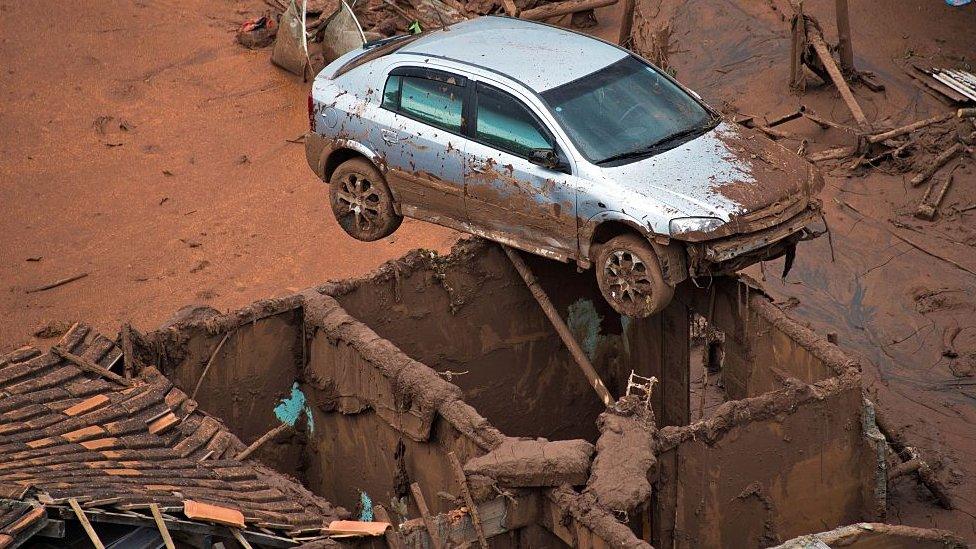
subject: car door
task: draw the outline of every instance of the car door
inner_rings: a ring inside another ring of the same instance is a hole
[[[374,151],[384,160],[387,180],[403,215],[459,227],[465,218],[462,158],[460,149],[465,128],[463,113],[467,79],[445,71],[423,67],[399,66],[388,73],[383,93],[382,106],[374,121],[376,125],[370,133],[370,141]]]
[[[550,130],[525,102],[514,95],[481,81],[475,83],[471,101],[468,137],[464,149],[465,207],[471,231],[496,240],[508,240],[517,247],[563,259],[575,257],[577,249],[576,189],[564,154]],[[560,161],[560,168],[547,167],[532,159],[533,151],[552,150]]]

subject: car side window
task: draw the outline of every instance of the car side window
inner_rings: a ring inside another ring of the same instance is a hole
[[[391,74],[385,84],[382,106],[432,126],[456,133],[462,133],[462,116],[464,97],[463,88],[457,80],[445,75],[431,79],[410,71],[404,74]]]
[[[554,148],[554,141],[548,131],[524,103],[513,96],[490,86],[479,83],[477,89],[476,139],[495,148],[527,158],[533,149]]]

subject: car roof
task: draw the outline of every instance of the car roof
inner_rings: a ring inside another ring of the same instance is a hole
[[[540,23],[506,17],[485,16],[453,24],[425,35],[397,50],[396,55],[420,54],[445,58],[499,72],[522,83],[536,92],[542,92],[590,74],[627,56],[625,51],[602,41],[577,33]]]

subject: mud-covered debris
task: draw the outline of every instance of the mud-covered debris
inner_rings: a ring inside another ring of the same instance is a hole
[[[71,328],[71,323],[58,320],[52,320],[35,329],[33,336],[42,339],[48,339],[62,336],[64,334]]]
[[[250,19],[244,22],[238,30],[236,36],[238,43],[249,49],[259,49],[269,46],[273,42],[277,32],[278,27],[276,19],[269,15],[262,16]]]
[[[651,486],[648,480],[649,473],[657,461],[652,450],[653,422],[643,421],[640,415],[621,415],[611,410],[599,415],[598,424],[601,434],[596,445],[596,453],[585,493],[594,495],[601,505],[612,511],[629,513],[651,496]]]
[[[594,445],[582,440],[555,441],[551,442],[543,439],[527,440],[507,438],[498,447],[483,456],[471,459],[464,466],[464,470],[467,475],[483,475],[494,479],[500,486],[511,487],[529,487],[569,485],[581,485],[586,483]]]

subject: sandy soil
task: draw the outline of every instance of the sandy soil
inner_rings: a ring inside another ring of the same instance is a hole
[[[365,245],[346,236],[332,218],[326,189],[305,165],[303,145],[287,142],[305,132],[307,84],[270,64],[267,51],[250,52],[235,44],[233,32],[241,20],[260,11],[261,2],[204,1],[87,1],[70,6],[54,2],[0,2],[0,137],[0,351],[31,341],[34,330],[48,321],[87,321],[104,333],[114,333],[126,318],[138,327],[154,328],[187,302],[202,302],[224,311],[257,299],[291,292],[331,278],[360,274],[415,247],[448,249],[456,234],[436,226],[407,219],[398,232],[382,241]],[[27,294],[24,290],[87,271],[88,277],[53,290]]]

